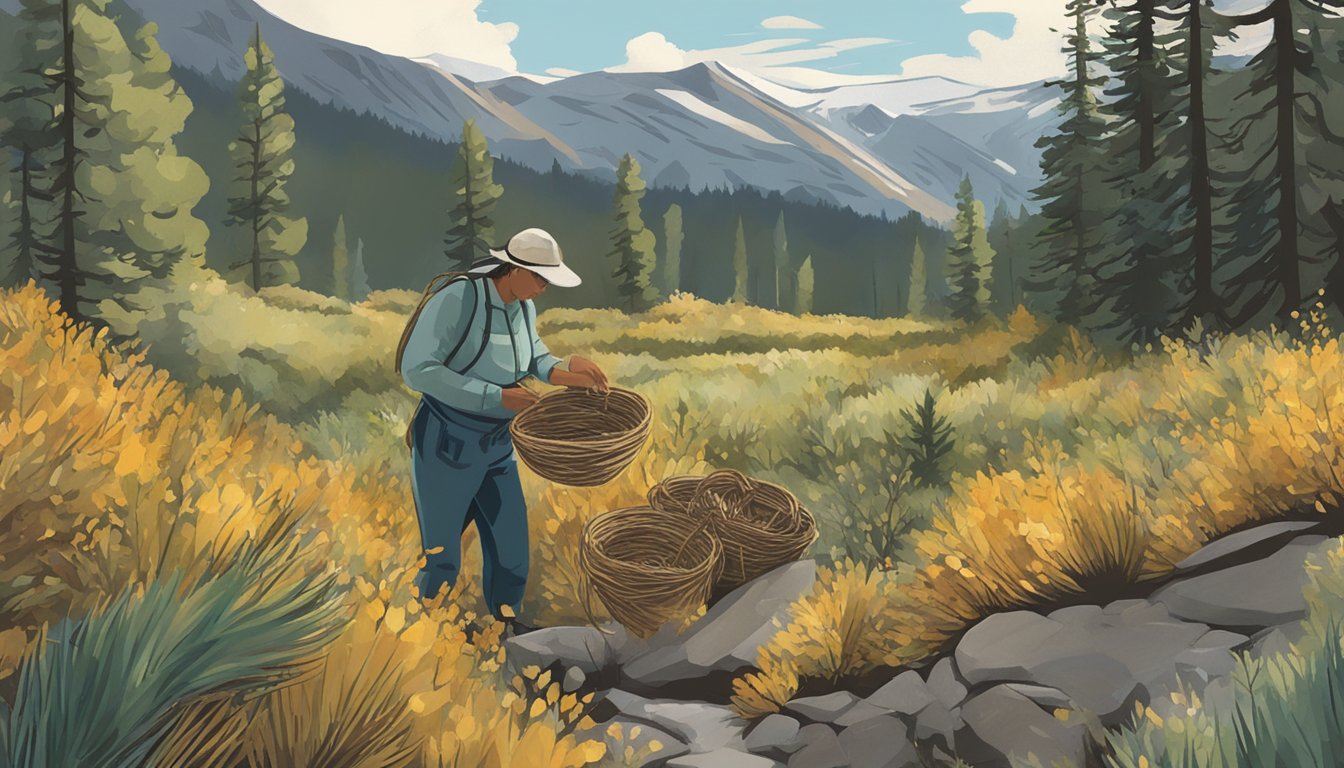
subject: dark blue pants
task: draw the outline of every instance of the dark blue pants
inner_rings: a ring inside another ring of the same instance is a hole
[[[518,611],[528,575],[529,549],[526,508],[507,420],[484,420],[454,410],[425,396],[412,426],[412,483],[426,561],[416,580],[423,599],[428,600],[455,584],[461,565],[461,538],[468,525],[476,523],[483,557],[482,585],[487,606],[498,617],[504,604]]]

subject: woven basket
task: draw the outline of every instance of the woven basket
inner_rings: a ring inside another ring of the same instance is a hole
[[[651,408],[648,400],[636,392],[612,387],[606,394],[586,389],[571,388],[548,393],[516,416],[509,424],[514,446],[525,463],[539,475],[553,482],[569,486],[590,487],[608,483],[629,466],[646,442],[651,427]]]
[[[687,516],[673,516],[648,508],[636,507],[607,512],[592,519],[584,527],[580,549],[580,570],[588,587],[597,594],[612,616],[634,634],[646,640],[668,621],[685,617],[707,602],[723,564],[723,547],[704,521],[697,521]]]
[[[720,470],[705,476],[677,476],[665,479],[648,492],[648,502],[655,509],[694,520],[709,518],[713,531],[723,544],[725,564],[716,586],[720,590],[731,589],[756,578],[783,564],[799,559],[817,539],[818,533],[814,518],[789,491],[775,484],[751,478],[735,470]]]

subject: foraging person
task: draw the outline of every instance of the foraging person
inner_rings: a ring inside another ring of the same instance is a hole
[[[515,234],[503,249],[494,249],[465,272],[447,273],[432,280],[398,347],[397,367],[408,386],[422,395],[406,437],[412,453],[413,490],[426,562],[415,580],[422,600],[430,601],[444,588],[452,589],[461,567],[461,534],[475,521],[483,555],[483,592],[491,613],[511,623],[522,597],[529,570],[527,514],[509,428],[511,417],[536,402],[539,397],[518,383],[529,374],[550,384],[608,390],[607,375],[592,361],[573,355],[566,363],[551,354],[536,332],[534,298],[551,285],[570,287],[580,285],[580,277],[564,264],[562,253],[552,235],[534,227]]]

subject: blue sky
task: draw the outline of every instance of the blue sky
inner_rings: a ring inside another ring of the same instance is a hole
[[[713,59],[789,85],[816,87],[894,78],[938,75],[985,86],[1015,85],[1063,75],[1066,66],[1057,29],[1064,26],[1066,0],[606,0],[377,0],[257,0],[261,5],[290,22],[320,34],[362,44],[387,53],[411,57],[442,55],[483,65],[493,72],[549,77],[601,70],[666,71]]]
[[[963,57],[974,52],[967,38],[977,28],[1005,38],[1012,32],[1014,19],[1009,13],[965,14],[956,0],[847,0],[843,2],[820,2],[816,0],[680,0],[674,3],[645,0],[484,0],[478,8],[478,17],[489,22],[515,22],[520,29],[512,50],[522,71],[543,72],[553,68],[592,72],[625,62],[627,41],[648,32],[657,32],[682,49],[727,48],[765,39],[806,39],[813,44],[839,39],[884,38],[892,41],[841,52],[834,57],[809,63],[816,69],[854,75],[881,75],[900,72],[902,61],[921,54],[941,53]],[[822,29],[765,29],[760,25],[765,19],[790,15],[819,25]]]

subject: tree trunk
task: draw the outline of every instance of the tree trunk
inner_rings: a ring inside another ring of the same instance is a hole
[[[83,320],[79,313],[79,276],[77,272],[75,221],[77,214],[75,207],[77,164],[75,111],[78,82],[74,52],[74,34],[70,0],[62,0],[63,67],[60,75],[63,93],[63,109],[60,126],[63,141],[62,156],[62,173],[66,175],[60,217],[62,232],[57,272],[58,301],[61,311],[74,320]]]
[[[1276,57],[1276,90],[1275,101],[1277,112],[1276,148],[1279,195],[1277,214],[1279,237],[1277,252],[1277,272],[1284,294],[1280,314],[1286,316],[1299,309],[1302,303],[1298,239],[1299,223],[1297,207],[1297,186],[1295,156],[1295,68],[1297,56],[1294,34],[1294,22],[1290,0],[1275,0],[1273,11],[1273,32]]]
[[[253,285],[254,291],[259,292],[261,286],[261,263],[260,232],[262,227],[261,220],[263,215],[258,186],[261,169],[261,120],[260,115],[254,122],[254,131],[253,156],[251,172],[251,200],[253,208],[252,235],[252,256],[251,261]],[[258,45],[258,60],[260,57],[260,45]]]
[[[1205,24],[1201,6],[1206,0],[1189,0],[1189,65],[1187,75],[1190,98],[1188,125],[1191,132],[1191,199],[1195,209],[1194,230],[1192,234],[1193,266],[1193,290],[1185,322],[1214,314],[1217,310],[1217,300],[1213,285],[1213,211],[1212,186],[1205,97],[1204,46],[1204,32]]]

